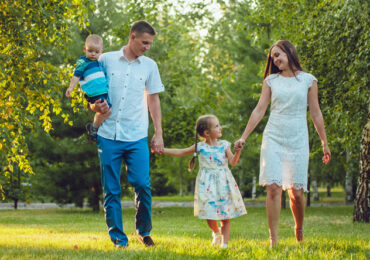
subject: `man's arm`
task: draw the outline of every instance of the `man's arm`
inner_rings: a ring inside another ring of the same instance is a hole
[[[149,94],[148,97],[148,105],[151,116],[154,126],[154,130],[155,130],[151,143],[151,148],[152,152],[157,153],[163,153],[164,149],[163,139],[162,134],[162,127],[161,122],[162,118],[161,113],[161,109],[159,96],[158,92],[154,94]]]

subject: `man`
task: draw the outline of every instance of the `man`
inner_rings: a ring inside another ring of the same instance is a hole
[[[149,235],[152,228],[151,219],[151,192],[149,172],[149,151],[147,143],[148,121],[148,107],[150,112],[154,126],[155,132],[151,142],[151,148],[154,153],[163,153],[163,147],[160,100],[158,93],[164,91],[157,65],[153,60],[142,55],[150,48],[156,33],[152,26],[145,21],[137,21],[132,25],[128,44],[118,51],[105,53],[101,56],[100,60],[105,71],[109,82],[109,100],[112,105],[112,113],[99,128],[97,142],[101,168],[101,176],[104,195],[104,207],[107,226],[110,237],[116,248],[126,248],[129,240],[123,231],[122,220],[120,174],[122,162],[126,165],[128,180],[134,188],[137,213],[136,218],[136,227],[139,241],[147,246],[153,246],[154,242]],[[107,102],[96,101],[91,107],[93,111],[104,113],[109,109]]]

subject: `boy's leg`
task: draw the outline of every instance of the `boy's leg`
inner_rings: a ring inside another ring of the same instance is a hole
[[[128,244],[128,239],[126,235],[123,231],[122,220],[122,210],[120,196],[121,198],[120,173],[123,155],[123,148],[122,142],[106,139],[99,136],[97,142],[99,156],[100,160],[101,176],[104,198],[104,207],[106,222],[108,229],[109,235],[113,243],[117,246],[122,246],[126,247]]]
[[[144,138],[138,141],[128,143],[125,157],[125,161],[127,168],[128,180],[134,188],[135,194],[135,200],[137,212],[136,215],[136,226],[137,232],[139,236],[144,237],[149,235],[152,228],[151,215],[151,206],[152,202],[151,193],[150,179],[149,174],[149,150],[147,140],[147,138]]]

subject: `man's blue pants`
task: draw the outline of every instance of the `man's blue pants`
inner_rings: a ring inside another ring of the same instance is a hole
[[[149,171],[149,151],[147,142],[147,138],[132,142],[125,142],[107,139],[98,136],[97,141],[98,151],[100,160],[101,174],[101,178],[104,195],[104,204],[105,216],[109,234],[112,241],[115,244],[126,246],[128,245],[128,239],[123,230],[122,219],[120,173],[123,161],[127,168],[127,174],[129,183],[134,187],[136,208],[137,209],[136,218],[136,227],[137,233],[141,236],[149,235],[152,228],[151,217],[151,203],[152,205]]]

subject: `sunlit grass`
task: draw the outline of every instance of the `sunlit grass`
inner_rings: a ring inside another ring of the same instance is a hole
[[[327,194],[326,187],[318,187],[319,197],[319,201],[314,201],[312,196],[313,196],[312,186],[311,189],[311,204],[341,204],[345,203],[345,192],[342,186],[336,186],[331,188],[331,197],[328,197]],[[182,196],[174,195],[170,195],[168,196],[153,196],[153,201],[158,202],[168,202],[166,201],[175,202],[192,202],[194,198],[193,195],[186,195]],[[265,203],[265,196],[261,195],[255,199],[249,198],[244,198],[244,200],[247,204],[249,203],[253,204],[254,203]],[[125,196],[122,200],[129,201],[133,201],[134,197]],[[286,203],[290,202],[287,194]]]
[[[264,207],[249,207],[247,215],[238,218],[231,221],[231,236],[228,250],[210,247],[211,233],[205,221],[200,220],[192,216],[193,208],[153,208],[153,225],[152,236],[156,244],[155,248],[145,248],[136,240],[134,219],[135,209],[124,209],[124,227],[129,239],[129,249],[118,250],[114,248],[108,237],[103,213],[94,213],[84,210],[21,210],[17,211],[9,210],[0,211],[0,259],[226,259],[365,259],[369,259],[370,255],[370,224],[358,223],[352,223],[352,207],[333,207],[307,208],[305,222],[305,242],[299,245],[295,242],[293,229],[294,225],[290,210],[282,210],[279,231],[279,246],[273,250],[268,249],[268,234],[265,211]]]

